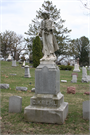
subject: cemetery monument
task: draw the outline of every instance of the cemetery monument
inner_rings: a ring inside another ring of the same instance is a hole
[[[22,97],[18,96],[12,96],[10,97],[9,98],[9,112],[13,113],[17,113],[21,112],[22,108]]]
[[[82,82],[90,82],[90,75],[87,75],[87,71],[86,67],[82,67]]]
[[[12,66],[14,67],[18,66],[16,64],[16,60],[12,60]]]
[[[72,79],[71,82],[73,83],[77,83],[77,75],[72,75]]]
[[[84,101],[83,104],[83,118],[86,119],[90,120],[90,100],[86,100],[88,101]]]
[[[63,124],[68,114],[68,103],[66,102],[64,102],[64,96],[60,91],[60,71],[57,65],[55,64],[56,56],[54,52],[59,49],[55,36],[53,35],[54,25],[53,21],[49,18],[49,13],[45,12],[43,12],[42,15],[44,19],[41,23],[41,26],[39,35],[42,36],[43,42],[43,54],[44,54],[43,58],[40,59],[40,65],[36,68],[35,73],[35,93],[33,97],[31,97],[29,106],[25,107],[24,112],[24,116],[27,121],[31,122],[35,122],[52,123]]]
[[[10,53],[7,59],[7,61],[12,61],[12,58]]]
[[[31,77],[29,67],[27,64],[25,67],[25,73],[24,77],[30,78]]]
[[[77,61],[74,66],[74,70],[72,71],[76,72],[80,72],[79,65],[79,58],[77,58]]]

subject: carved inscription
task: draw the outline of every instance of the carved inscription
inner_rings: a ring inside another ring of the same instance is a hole
[[[45,106],[52,106],[57,107],[57,105],[54,100],[45,100],[41,99],[43,100],[37,99],[33,99],[32,101],[32,105],[36,105]]]

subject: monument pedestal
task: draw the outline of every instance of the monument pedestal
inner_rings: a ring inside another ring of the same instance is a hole
[[[53,61],[41,61],[39,66],[36,68],[35,73],[35,94],[30,100],[30,105],[25,108],[24,111],[24,115],[27,121],[31,122],[35,122],[52,123],[63,124],[67,116],[68,112],[68,103],[66,102],[64,102],[64,95],[60,93],[60,71],[58,67]]]
[[[31,77],[29,67],[27,64],[25,67],[25,73],[24,77],[30,78]]]

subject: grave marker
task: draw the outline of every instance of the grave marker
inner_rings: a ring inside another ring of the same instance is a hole
[[[17,113],[21,112],[22,108],[22,97],[18,96],[11,96],[9,99],[9,112],[13,113]]]

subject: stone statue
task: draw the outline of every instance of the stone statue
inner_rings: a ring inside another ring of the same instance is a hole
[[[47,60],[51,60],[55,61],[56,60],[56,56],[54,52],[58,50],[59,48],[57,43],[56,40],[55,35],[54,37],[53,32],[54,28],[55,30],[54,23],[50,18],[49,12],[48,14],[47,11],[43,11],[45,12],[42,12],[43,20],[41,21],[41,25],[39,34],[42,38],[43,42],[43,50],[42,51],[44,55],[42,59],[39,59],[42,61]]]

